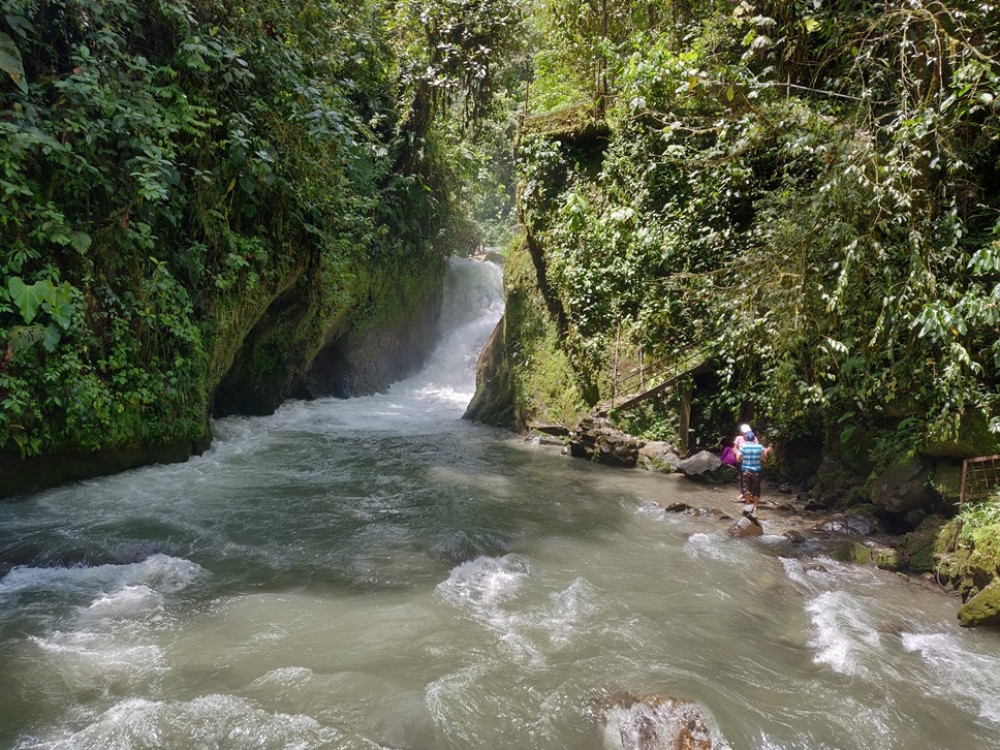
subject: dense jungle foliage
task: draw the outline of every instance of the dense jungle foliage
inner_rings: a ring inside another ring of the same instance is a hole
[[[833,437],[847,450],[884,459],[909,449],[958,455],[994,451],[1000,423],[1000,118],[1000,22],[993,2],[773,0],[384,0],[234,4],[224,0],[0,0],[0,340],[0,452],[23,456],[205,439],[215,391],[238,360],[259,371],[303,370],[323,344],[386,313],[399,284],[433,275],[445,253],[505,241],[513,222],[511,186],[518,182],[520,218],[554,325],[535,323],[572,369],[572,382],[562,382],[559,365],[544,370],[547,397],[589,402],[603,396],[615,353],[641,349],[648,361],[707,344],[714,353],[714,380],[700,392],[693,438],[707,445],[751,409],[776,438]],[[523,128],[515,145],[515,121],[568,106],[552,133]],[[248,352],[246,337],[273,303],[279,323]]]
[[[905,0],[675,1],[658,3],[576,1],[543,3],[529,115],[578,103],[591,104],[588,117],[608,123],[606,135],[577,121],[556,132],[526,133],[518,145],[522,215],[579,381],[597,384],[617,349],[642,347],[648,360],[710,343],[715,354],[718,379],[701,396],[694,438],[713,448],[735,421],[752,416],[785,441],[821,435],[880,462],[909,451],[965,456],[996,452],[1000,404],[1000,16],[993,2]]]
[[[256,369],[305,368],[324,342],[398,307],[398,287],[442,274],[444,254],[481,240],[462,209],[459,177],[482,167],[487,151],[463,145],[462,136],[493,110],[494,74],[514,50],[519,9],[505,0],[270,2],[236,4],[223,0],[1,0],[0,5],[0,337],[0,451],[8,458],[205,440],[214,391],[272,301],[282,300],[268,344],[242,356]],[[482,211],[500,211],[486,197]]]

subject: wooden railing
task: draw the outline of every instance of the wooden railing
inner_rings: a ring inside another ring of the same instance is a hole
[[[605,414],[613,409],[626,409],[664,391],[673,385],[683,376],[703,365],[709,355],[709,349],[706,345],[687,349],[676,356],[657,360],[650,364],[643,363],[623,373],[615,373],[612,385],[612,398],[600,403],[594,408],[597,414]]]

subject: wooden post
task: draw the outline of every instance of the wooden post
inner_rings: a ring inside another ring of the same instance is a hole
[[[689,435],[692,400],[692,386],[688,383],[682,386],[679,420],[679,427],[678,446],[680,455],[686,456],[689,449]]]
[[[617,388],[619,376],[619,359],[620,337],[620,319],[616,324],[616,339],[613,365],[612,402],[612,408],[614,408],[617,395]]]

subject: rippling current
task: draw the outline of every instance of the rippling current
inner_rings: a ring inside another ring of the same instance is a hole
[[[663,693],[699,703],[721,747],[820,750],[827,748],[991,748],[1000,738],[1000,632],[960,630],[955,621],[956,601],[873,569],[780,556],[781,537],[732,540],[715,521],[663,513],[655,504],[704,493],[678,477],[604,469],[460,418],[473,392],[476,355],[502,311],[499,269],[490,264],[455,260],[448,280],[440,346],[425,372],[374,397],[287,403],[271,417],[218,420],[212,450],[183,464],[157,466],[73,485],[0,504],[4,575],[0,582],[0,748],[408,748],[600,748],[594,713],[615,692]]]

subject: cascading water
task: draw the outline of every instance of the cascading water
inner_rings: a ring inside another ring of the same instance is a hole
[[[955,600],[868,568],[782,557],[784,539],[732,540],[711,520],[662,512],[653,500],[706,498],[710,493],[672,477],[596,467],[459,418],[473,392],[473,361],[501,311],[499,271],[489,264],[454,261],[442,314],[442,343],[424,373],[374,397],[287,403],[271,417],[221,419],[211,451],[178,465],[152,467],[65,487],[0,505],[4,575],[0,582],[0,748],[598,748],[594,709],[613,692],[664,693],[698,702],[723,743],[732,748],[978,748],[995,746],[1000,724],[1000,644],[994,631],[961,631],[954,622]]]

